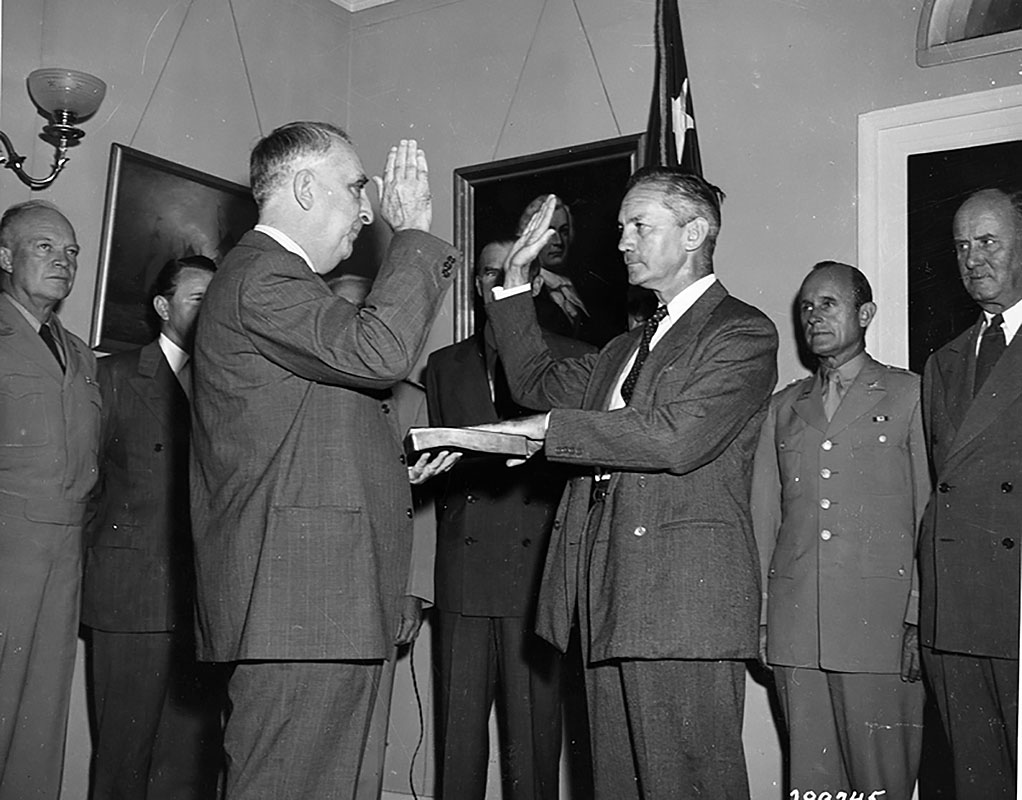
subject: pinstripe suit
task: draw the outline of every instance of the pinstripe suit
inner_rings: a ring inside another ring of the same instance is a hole
[[[202,658],[219,661],[280,661],[280,685],[315,686],[321,695],[283,721],[273,715],[274,698],[259,699],[267,684],[268,668],[247,664],[237,667],[229,688],[236,707],[227,728],[228,792],[237,797],[346,797],[353,791],[380,664],[390,655],[408,569],[411,534],[411,497],[395,414],[382,392],[406,376],[416,361],[456,266],[456,251],[427,234],[411,231],[396,234],[363,310],[335,296],[305,262],[260,232],[248,232],[229,254],[208,288],[197,329],[194,364],[192,501],[197,573],[199,653]],[[302,747],[285,756],[274,742],[288,724],[302,727],[313,744],[329,739],[336,752],[315,756]]]
[[[638,780],[644,797],[686,797],[700,790],[718,798],[748,796],[740,736],[745,666],[735,661],[716,669],[714,661],[751,658],[756,654],[759,605],[759,569],[748,504],[752,457],[776,374],[777,330],[761,312],[733,298],[716,282],[676,322],[649,355],[627,407],[604,412],[616,382],[642,334],[639,329],[615,338],[597,355],[554,361],[541,341],[528,298],[515,297],[492,303],[487,309],[516,400],[532,408],[552,408],[545,446],[548,459],[589,467],[600,465],[611,473],[605,501],[590,512],[591,475],[570,480],[555,521],[539,598],[537,632],[564,650],[576,607],[582,624],[593,732],[597,798],[639,797]],[[698,709],[682,722],[677,712]]]

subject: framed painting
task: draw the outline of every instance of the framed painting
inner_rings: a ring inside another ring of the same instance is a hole
[[[202,254],[217,262],[257,220],[257,210],[248,188],[116,143],[111,149],[101,247],[90,340],[91,347],[112,353],[149,343],[157,333],[149,294],[158,272],[169,259]]]
[[[627,328],[629,295],[626,272],[617,246],[617,214],[627,180],[641,162],[643,135],[637,134],[520,157],[459,168],[454,172],[455,214],[455,240],[464,255],[464,269],[455,277],[454,341],[469,337],[481,324],[482,304],[475,290],[474,275],[479,256],[486,244],[514,239],[531,202],[548,194],[556,194],[565,207],[551,226],[563,232],[558,234],[558,253],[543,263],[546,284],[536,298],[538,312],[552,287],[569,282],[583,305],[570,317],[561,304],[546,302],[553,331],[601,345]]]

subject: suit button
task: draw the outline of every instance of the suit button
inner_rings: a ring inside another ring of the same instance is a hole
[[[1003,493],[1008,493],[1012,492],[1013,488],[1013,484],[1007,481],[1002,483],[1000,488]]]
[[[522,541],[522,546],[527,547],[531,546],[531,539],[527,538]]]
[[[826,451],[828,451],[832,449],[834,445],[831,440],[827,439],[821,444],[821,448]]]
[[[552,528],[555,529],[559,529],[561,526],[561,521],[558,519],[553,522]]]
[[[164,445],[161,443],[156,443],[154,447],[154,451],[156,452],[160,452],[164,449]]]
[[[938,486],[938,491],[941,493],[948,493],[952,488],[949,484],[945,482],[941,482]]]
[[[823,468],[820,472],[821,478],[825,479],[829,479],[832,475],[832,471],[828,468]]]
[[[832,534],[830,530],[825,529],[820,532],[820,538],[824,541],[828,541],[832,538]]]
[[[465,538],[465,541],[464,539],[466,545],[470,545],[475,544],[477,540],[470,536]]]
[[[413,509],[411,508],[407,508],[406,511],[406,515],[409,519],[413,518]]]
[[[883,434],[882,434],[878,436],[878,441],[881,443],[885,443],[887,440],[887,436]]]
[[[640,537],[644,536],[647,532],[646,527],[640,525],[635,528],[633,532],[634,536]]]
[[[527,497],[523,499],[523,504],[526,505],[530,505],[531,501],[530,498]]]
[[[466,496],[466,502],[472,504],[473,504],[477,502],[477,498],[473,495],[470,494]]]
[[[905,570],[903,567],[899,567],[898,571],[897,571],[899,576],[904,576],[905,574]]]
[[[399,463],[403,465],[407,464],[406,463],[406,458],[404,454],[403,454],[399,456]]]
[[[1014,548],[1015,544],[1014,539],[1009,537],[1005,537],[1001,542],[1004,548],[1009,550]]]
[[[827,498],[822,498],[819,504],[822,509],[829,509],[831,505],[831,501]]]
[[[381,407],[382,412],[385,414],[389,414],[390,412],[390,408],[388,404],[387,403],[383,403]]]

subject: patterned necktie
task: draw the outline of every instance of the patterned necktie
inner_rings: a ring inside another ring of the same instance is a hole
[[[627,405],[630,401],[642,367],[649,353],[651,340],[656,332],[660,323],[667,315],[667,306],[661,305],[656,310],[645,322],[641,341],[633,364],[621,387],[621,396]]]
[[[840,374],[836,369],[828,371],[822,390],[823,404],[826,417],[829,422],[832,419],[841,402],[843,395],[843,386]]]
[[[65,365],[60,353],[60,351],[52,331],[47,323],[43,323],[39,330],[39,335],[53,355],[61,369],[63,373],[65,370]]]
[[[977,358],[973,396],[978,394],[993,367],[1006,348],[1005,336],[1002,330],[1003,318],[1002,314],[997,314],[991,320],[981,337]]]

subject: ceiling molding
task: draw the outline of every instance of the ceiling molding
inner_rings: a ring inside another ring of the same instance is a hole
[[[330,1],[350,12],[355,12],[387,4],[397,0],[332,0]]]

